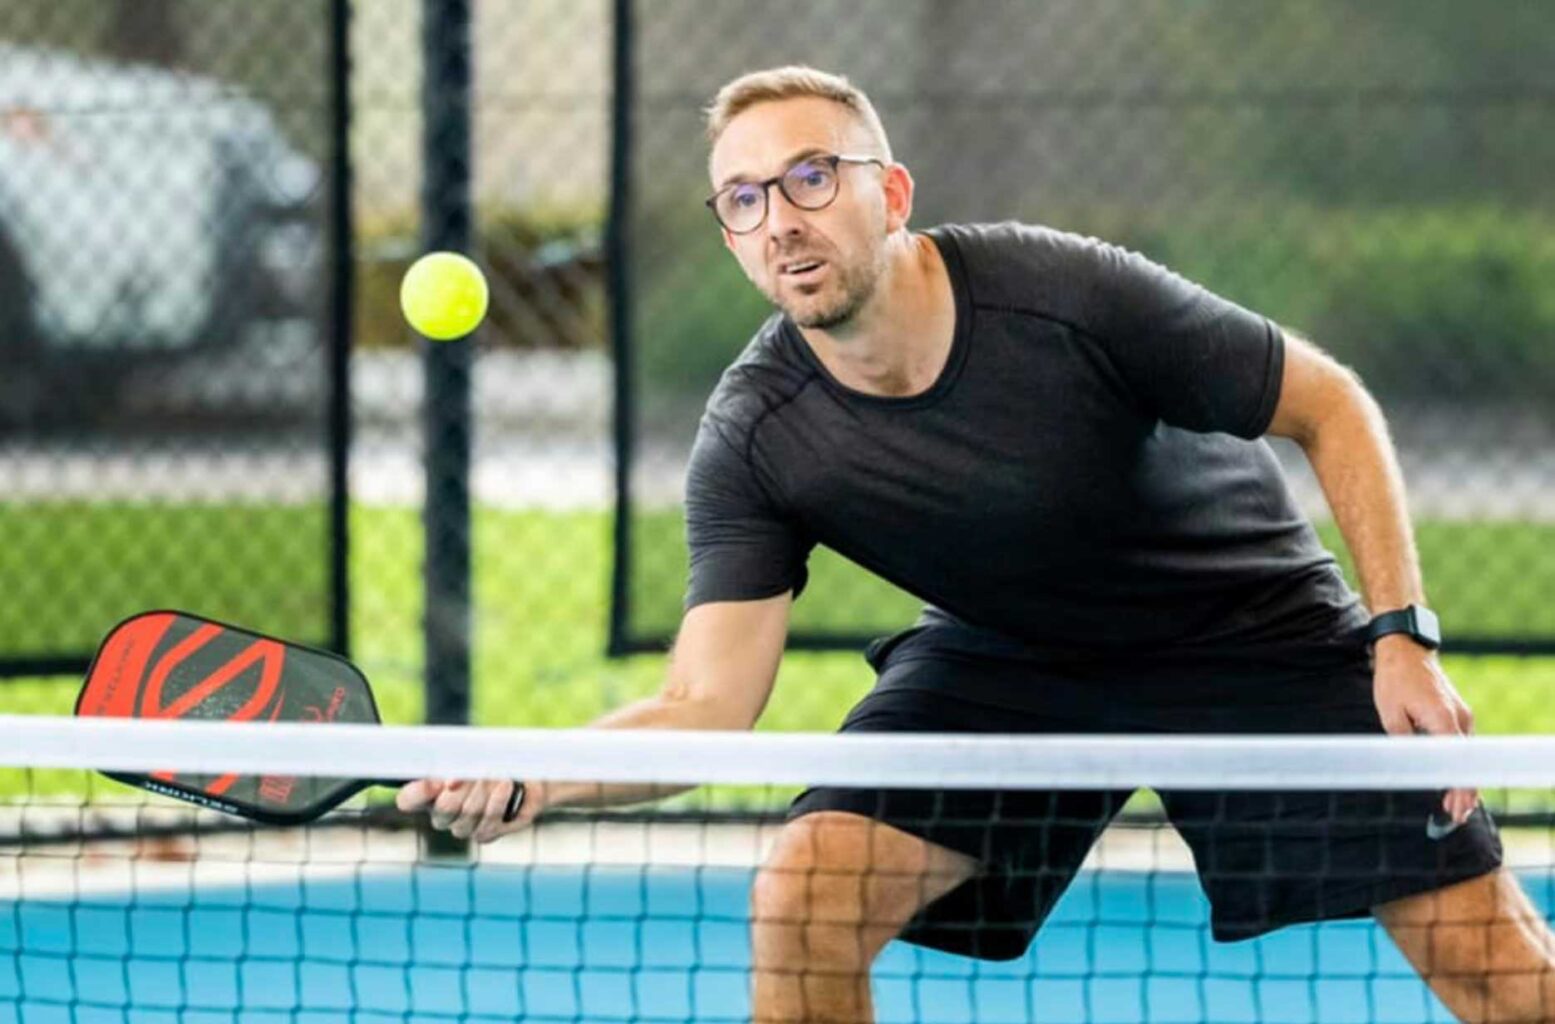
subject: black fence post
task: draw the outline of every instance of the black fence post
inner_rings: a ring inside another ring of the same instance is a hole
[[[470,714],[470,526],[469,471],[471,440],[471,341],[463,339],[451,342],[424,342],[424,421],[426,481],[423,517],[425,544],[423,627],[425,646],[426,721],[433,724],[468,725]],[[423,249],[467,251],[471,240],[471,111],[470,5],[467,0],[425,0],[423,7]],[[465,844],[440,831],[428,834],[429,852],[450,855],[464,851]]]
[[[629,652],[631,538],[632,534],[631,478],[635,451],[633,431],[635,387],[631,354],[632,312],[629,266],[630,241],[632,144],[631,126],[635,87],[633,59],[633,0],[615,0],[613,22],[613,79],[609,209],[606,241],[607,281],[614,378],[613,432],[616,455],[615,474],[616,501],[613,528],[614,546],[606,653],[617,656]]]
[[[331,129],[328,188],[328,241],[330,285],[328,297],[329,435],[330,538],[329,563],[331,607],[330,646],[342,655],[350,657],[349,526],[349,455],[351,440],[350,361],[353,330],[354,266],[354,243],[351,199],[352,173],[350,158],[350,8],[348,0],[331,0],[328,50]]]

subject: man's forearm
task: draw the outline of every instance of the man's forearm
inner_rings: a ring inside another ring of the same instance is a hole
[[[664,686],[657,695],[616,710],[593,723],[597,728],[655,728],[722,730],[750,730],[760,716],[773,687],[786,636],[791,592],[766,599],[704,603],[688,611],[678,634]],[[532,809],[560,806],[598,806],[634,803],[683,792],[692,786],[548,782],[533,783],[538,791]]]
[[[660,694],[619,708],[592,723],[591,727],[602,728],[731,729],[748,728],[750,724],[734,720],[728,712],[708,702]],[[546,808],[562,806],[597,807],[635,804],[670,796],[695,788],[690,785],[669,785],[556,781],[541,783],[541,798]]]
[[[1297,438],[1310,460],[1358,572],[1364,598],[1374,614],[1424,600],[1422,577],[1407,508],[1402,477],[1381,409],[1358,382],[1349,381],[1342,385],[1346,394],[1332,406],[1330,412],[1310,435]]]

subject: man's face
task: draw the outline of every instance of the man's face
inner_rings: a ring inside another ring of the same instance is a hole
[[[886,264],[886,241],[889,225],[880,167],[846,162],[837,165],[838,189],[835,200],[821,210],[805,210],[791,203],[776,184],[768,189],[766,219],[756,230],[737,235],[725,230],[723,238],[749,278],[764,295],[802,327],[828,329],[846,324],[872,296]],[[807,97],[758,104],[734,117],[716,143],[709,163],[715,191],[735,182],[759,182],[781,175],[808,156],[838,154],[880,156],[878,144],[845,107],[829,100]]]

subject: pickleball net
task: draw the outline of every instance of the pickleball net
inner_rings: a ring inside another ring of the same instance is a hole
[[[984,836],[991,856],[1009,858],[1009,831],[1032,836],[998,899],[948,896],[938,934],[1011,959],[979,959],[894,940],[871,970],[872,1007],[878,1021],[1445,1021],[1454,1019],[1370,918],[1290,927],[1244,941],[1220,942],[1194,863],[1217,885],[1258,884],[1260,873],[1303,873],[1326,897],[1428,868],[1374,843],[1376,864],[1301,850],[1341,834],[1354,847],[1391,828],[1434,829],[1413,795],[1478,783],[1506,855],[1541,918],[1555,893],[1555,740],[1427,740],[747,735],[127,722],[0,718],[0,1021],[744,1021],[751,1015],[752,914],[778,913],[816,949],[872,922],[845,919],[836,870],[773,860],[789,803],[808,783],[849,789],[893,814],[916,807],[919,827]],[[431,856],[418,824],[392,810],[390,790],[371,790],[309,827],[265,828],[128,788],[90,769],[340,777],[344,765],[357,777],[517,777],[703,785],[650,806],[548,813],[536,827],[453,858]],[[901,881],[900,864],[871,863],[868,841],[844,880],[862,892]],[[1032,895],[1062,889],[1028,950],[1008,947],[1011,924],[1037,915]],[[1096,832],[1099,836],[1065,888],[1064,842]],[[1277,794],[1274,818],[1249,825],[1242,802]],[[791,974],[802,985],[829,972],[825,958]],[[1391,794],[1355,813],[1356,792]],[[1429,927],[1489,928],[1489,922],[1444,920]],[[1309,815],[1315,795],[1331,813],[1315,825]],[[793,886],[768,885],[779,862]],[[1194,817],[1172,801],[1188,792]],[[1055,802],[1053,790],[1089,796]]]

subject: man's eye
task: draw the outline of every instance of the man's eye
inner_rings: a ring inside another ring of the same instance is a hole
[[[817,189],[825,186],[829,180],[829,173],[825,167],[817,164],[806,163],[793,168],[789,173],[789,179],[799,187],[805,189]]]
[[[729,200],[730,206],[737,209],[749,209],[759,204],[760,200],[759,193],[753,188],[742,188],[734,190],[730,195]]]

